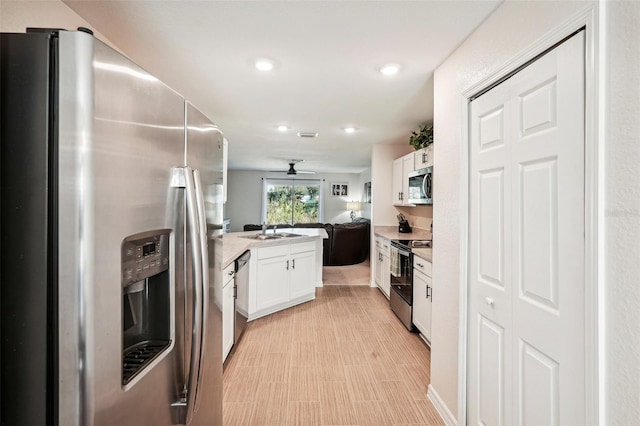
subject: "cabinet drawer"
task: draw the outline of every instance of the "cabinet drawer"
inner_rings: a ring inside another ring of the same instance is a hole
[[[289,254],[289,244],[285,244],[281,245],[267,247],[263,247],[257,248],[257,259],[264,259],[281,256],[285,256]]]
[[[381,241],[382,242],[382,246],[381,250],[384,256],[389,256],[390,254],[390,241],[386,239],[383,238]]]
[[[314,241],[307,241],[309,242],[293,243],[291,245],[291,252],[292,254],[296,253],[300,253],[312,251],[316,250],[316,242]]]
[[[223,287],[233,280],[234,276],[234,274],[235,262],[230,263],[226,268],[225,267],[222,273],[223,275]]]
[[[425,260],[419,257],[414,257],[414,269],[419,271],[430,277],[432,276],[432,263]]]

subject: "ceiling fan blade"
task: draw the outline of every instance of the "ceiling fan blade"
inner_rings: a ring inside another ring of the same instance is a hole
[[[297,171],[297,174],[316,174],[316,172],[312,171]]]

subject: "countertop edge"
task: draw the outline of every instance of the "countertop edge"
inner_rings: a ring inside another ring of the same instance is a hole
[[[317,235],[304,235],[296,237],[291,237],[273,240],[255,240],[244,238],[242,236],[253,235],[260,232],[253,231],[228,233],[222,235],[223,249],[223,253],[221,269],[225,269],[228,266],[247,250],[260,247],[284,245],[296,242],[312,241],[328,237],[325,230],[318,228]],[[314,228],[280,228],[278,232],[296,233],[301,234],[303,229],[316,229]]]

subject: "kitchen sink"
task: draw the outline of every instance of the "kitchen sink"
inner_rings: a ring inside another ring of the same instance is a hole
[[[281,232],[283,233],[276,233],[258,234],[242,236],[242,238],[252,239],[257,240],[272,240],[285,238],[298,237],[303,236],[303,235],[291,233]]]

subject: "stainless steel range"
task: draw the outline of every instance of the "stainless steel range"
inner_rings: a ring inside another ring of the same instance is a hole
[[[413,330],[412,319],[412,304],[413,282],[413,254],[410,248],[411,240],[392,240],[390,248],[390,304],[392,310],[408,330]]]

